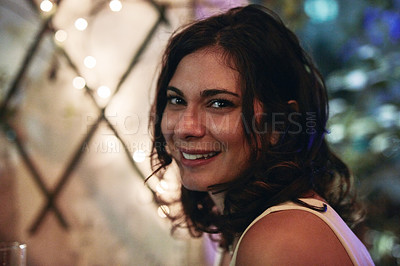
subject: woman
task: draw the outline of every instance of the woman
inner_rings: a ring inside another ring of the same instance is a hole
[[[256,4],[232,9],[225,13],[192,24],[182,29],[171,38],[164,55],[151,117],[154,136],[153,145],[153,166],[158,176],[162,177],[167,167],[174,161],[179,167],[182,186],[180,200],[182,214],[170,215],[175,227],[186,225],[193,236],[199,236],[204,232],[219,235],[220,246],[226,251],[220,264],[243,265],[330,265],[373,264],[371,258],[363,245],[341,219],[351,223],[360,218],[359,209],[351,190],[351,178],[347,166],[331,152],[325,140],[328,105],[326,89],[321,76],[295,36],[273,12]],[[340,213],[340,218],[333,209]]]

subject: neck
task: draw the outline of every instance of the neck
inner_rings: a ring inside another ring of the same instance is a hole
[[[214,194],[213,192],[209,191],[208,193],[210,197],[213,201],[217,208],[220,214],[221,213],[222,215],[224,208],[224,206],[225,192],[216,193]]]

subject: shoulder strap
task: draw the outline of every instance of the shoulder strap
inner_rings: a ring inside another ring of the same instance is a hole
[[[266,210],[255,219],[250,224],[241,235],[234,249],[234,250],[230,264],[230,266],[234,266],[236,262],[236,258],[239,247],[242,240],[244,236],[251,227],[257,222],[269,214],[278,211],[290,209],[295,209],[295,207],[299,205],[297,205],[292,202],[287,202],[271,207]]]
[[[314,214],[324,221],[332,230],[336,235],[346,250],[354,265],[374,265],[371,258],[365,247],[335,211],[328,205],[326,212],[319,212],[310,208],[302,206],[293,202],[286,202],[269,208],[256,218],[245,230],[240,237],[235,247],[230,266],[234,266],[236,262],[236,258],[240,243],[241,243],[242,239],[248,230],[257,222],[269,214],[274,212],[288,210],[303,210]],[[312,206],[323,207],[325,203],[319,200],[312,198],[302,198],[300,200]]]

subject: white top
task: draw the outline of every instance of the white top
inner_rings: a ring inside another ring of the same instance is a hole
[[[258,221],[270,213],[285,210],[303,210],[311,213],[317,216],[325,222],[332,230],[338,238],[346,250],[350,258],[354,265],[374,265],[369,253],[363,244],[351,230],[337,213],[327,204],[327,212],[319,212],[292,202],[286,202],[279,205],[275,206],[269,208],[260,215],[248,226],[239,239],[234,251],[230,264],[230,266],[235,266],[236,262],[236,258],[240,243],[243,237],[250,228],[252,226]],[[311,198],[302,198],[301,200],[309,205],[321,207],[324,203],[319,200]]]

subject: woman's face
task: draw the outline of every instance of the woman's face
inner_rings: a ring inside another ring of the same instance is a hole
[[[222,52],[216,49],[202,49],[186,56],[181,60],[170,82],[166,92],[168,99],[161,123],[162,133],[166,139],[168,150],[179,166],[182,182],[187,189],[197,191],[206,191],[209,186],[234,180],[248,166],[249,148],[244,135],[241,116],[242,110],[242,95],[239,85],[239,73],[225,64]]]

